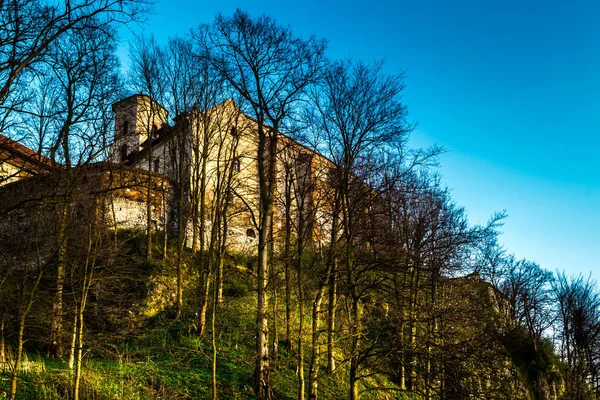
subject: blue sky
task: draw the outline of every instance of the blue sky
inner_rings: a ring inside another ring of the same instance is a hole
[[[600,99],[600,1],[490,1],[355,1],[308,0],[301,2],[224,0],[219,2],[183,0],[157,0],[154,13],[143,26],[132,29],[153,33],[160,42],[173,35],[182,35],[197,24],[211,22],[218,11],[230,16],[237,6],[254,15],[267,14],[293,29],[298,36],[314,35],[329,39],[329,57],[353,57],[367,61],[386,58],[388,72],[406,71],[406,88],[404,99],[417,126],[412,136],[412,146],[423,146],[438,143],[449,151],[441,157],[440,171],[456,202],[466,208],[472,223],[485,222],[493,212],[506,210],[508,215],[501,238],[508,251],[537,262],[546,269],[588,274],[600,280]]]

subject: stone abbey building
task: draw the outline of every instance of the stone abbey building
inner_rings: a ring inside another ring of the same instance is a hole
[[[203,195],[205,207],[205,234],[210,232],[210,217],[224,196],[228,196],[228,244],[234,250],[255,252],[257,234],[254,221],[258,216],[259,204],[257,158],[258,147],[257,122],[242,112],[231,99],[202,112],[196,107],[169,120],[167,110],[146,95],[136,94],[113,104],[114,120],[114,138],[108,152],[108,160],[78,167],[80,180],[76,189],[72,189],[74,201],[90,195],[102,195],[102,213],[109,226],[116,228],[145,228],[149,221],[154,229],[176,231],[183,225],[187,247],[198,246],[199,206]],[[300,225],[310,246],[318,246],[328,240],[330,229],[332,199],[329,182],[333,177],[333,164],[326,158],[282,134],[279,139],[276,192],[274,210],[274,235],[278,235],[290,223],[296,228]],[[63,195],[60,166],[51,166],[50,160],[3,136],[0,145],[0,196],[4,210],[17,209],[20,205]],[[152,198],[148,219],[148,193]],[[177,223],[179,214],[185,218],[182,224]]]

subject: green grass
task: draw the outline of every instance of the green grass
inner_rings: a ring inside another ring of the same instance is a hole
[[[147,320],[146,325],[115,344],[94,343],[93,336],[89,342],[90,349],[84,361],[84,372],[81,387],[81,399],[204,399],[210,397],[212,386],[211,364],[212,350],[209,333],[201,340],[194,331],[196,321],[189,315],[176,322],[168,319],[169,309]],[[252,385],[254,336],[253,294],[244,297],[231,299],[219,309],[217,328],[218,353],[217,362],[217,378],[219,399],[253,399]],[[19,399],[70,399],[72,390],[72,375],[64,361],[36,356],[30,362],[38,366],[27,373],[20,374]],[[297,399],[298,383],[295,369],[296,357],[282,350],[281,357],[274,365],[271,377],[276,399]],[[320,376],[319,393],[321,399],[330,400],[345,398],[347,393],[346,372],[342,367],[334,376],[328,376],[323,365]],[[1,373],[0,392],[9,390],[9,373]],[[396,398],[394,393],[379,397],[374,393],[363,395],[363,399]],[[306,366],[308,370],[308,352]]]
[[[145,262],[143,234],[136,231],[119,231],[119,240],[126,245],[120,262],[134,285],[122,285],[117,287],[131,292],[130,304],[135,305],[130,323],[126,320],[113,324],[113,331],[107,332],[91,328],[85,333],[85,353],[80,393],[80,399],[209,399],[212,389],[212,349],[210,328],[204,338],[198,338],[195,311],[194,287],[196,279],[186,268],[186,313],[178,321],[173,320],[175,313],[169,296],[173,289],[174,269],[171,262]],[[252,380],[255,356],[255,314],[256,300],[252,272],[256,259],[238,254],[227,256],[224,289],[225,301],[218,307],[216,325],[218,399],[253,399]],[[69,371],[66,361],[38,356],[36,348],[29,348],[29,369],[19,375],[18,399],[71,399],[73,390],[73,372]],[[298,387],[295,354],[280,347],[280,358],[272,363],[271,379],[276,399],[297,399]],[[346,367],[341,363],[338,371],[330,377],[322,364],[319,385],[319,398],[325,400],[346,399],[348,390]],[[9,391],[10,372],[0,372],[0,398]],[[363,395],[364,400],[402,398],[391,392],[384,395],[373,392]],[[309,347],[310,319],[307,312],[304,333],[305,348]],[[283,332],[283,303],[280,298],[278,323],[281,338]],[[103,314],[99,311],[93,311],[95,326],[101,327]],[[306,380],[308,385],[308,366],[310,354],[306,348],[305,358]],[[186,251],[186,263],[193,265],[193,256]],[[90,303],[88,319],[94,307]],[[211,325],[209,311],[207,323]]]

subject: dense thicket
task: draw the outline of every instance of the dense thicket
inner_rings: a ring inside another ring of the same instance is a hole
[[[532,261],[516,259],[497,243],[504,214],[494,214],[486,224],[471,226],[465,210],[455,203],[436,171],[441,148],[411,149],[407,144],[412,127],[403,98],[404,80],[402,73],[388,73],[384,63],[326,59],[326,41],[299,37],[269,17],[254,18],[239,9],[230,17],[222,16],[163,46],[150,39],[141,39],[134,51],[126,85],[130,91],[148,94],[175,115],[195,115],[199,121],[179,131],[165,151],[169,152],[172,192],[162,187],[162,201],[172,201],[177,223],[170,232],[153,230],[157,185],[151,174],[143,175],[137,186],[147,202],[147,226],[143,235],[117,230],[103,216],[115,190],[89,190],[84,166],[107,157],[112,117],[110,107],[123,87],[114,53],[117,25],[134,19],[143,3],[132,1],[72,1],[61,7],[34,0],[0,2],[0,101],[4,133],[31,145],[50,158],[52,179],[41,178],[47,191],[24,202],[11,184],[0,188],[0,196],[12,207],[0,209],[0,363],[10,384],[10,399],[16,398],[26,352],[64,360],[69,371],[68,397],[78,398],[85,380],[85,355],[119,359],[136,356],[120,350],[140,327],[152,329],[157,314],[168,318],[163,350],[169,337],[197,336],[206,346],[201,357],[207,360],[197,371],[210,370],[211,386],[200,392],[218,399],[223,388],[223,337],[248,337],[248,327],[228,309],[241,297],[253,295],[252,353],[253,376],[245,377],[258,399],[293,396],[273,389],[292,364],[298,381],[290,392],[300,400],[319,398],[324,382],[342,384],[347,397],[454,399],[591,399],[600,397],[600,293],[594,281],[549,272]],[[229,98],[256,121],[258,133],[256,150],[258,206],[252,220],[258,236],[255,257],[232,252],[228,226],[238,213],[253,210],[237,176],[237,141],[228,130],[237,117],[214,107]],[[331,163],[321,177],[301,169],[311,154],[300,160],[290,149],[288,136],[328,158]],[[326,226],[327,240],[313,241],[312,232],[316,223]],[[158,396],[153,382],[141,384]],[[153,127],[149,118],[146,132],[151,136]],[[35,191],[42,183],[26,186]]]

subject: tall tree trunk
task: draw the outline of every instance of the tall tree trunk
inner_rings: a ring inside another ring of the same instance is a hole
[[[292,347],[291,322],[291,288],[290,265],[291,235],[292,226],[291,215],[291,178],[289,170],[290,166],[285,165],[285,216],[284,251],[284,275],[285,283],[285,305],[286,313],[285,317],[286,341],[287,350],[291,351]]]
[[[415,351],[416,347],[417,325],[416,323],[417,317],[416,313],[418,300],[420,275],[420,261],[415,259],[410,269],[410,285],[409,292],[410,296],[409,301],[407,339],[406,347],[407,351],[406,362],[406,386],[408,391],[416,390],[416,386],[417,370],[416,371],[417,361]]]
[[[16,357],[14,361],[13,368],[11,374],[10,387],[10,391],[9,400],[14,400],[16,399],[18,379],[18,373],[21,368],[22,361],[23,347],[23,337],[25,324],[26,314],[21,314],[18,319],[19,323],[18,335],[17,340],[17,348]]]
[[[80,383],[82,372],[83,341],[83,331],[84,327],[83,320],[83,312],[85,307],[84,300],[82,300],[78,313],[78,318],[79,322],[78,325],[77,352],[75,373],[74,382],[74,400],[79,400]]]
[[[176,317],[178,320],[181,316],[183,311],[183,277],[182,264],[183,250],[185,239],[185,226],[184,219],[185,217],[183,209],[184,201],[183,187],[180,188],[178,207],[178,233],[177,254],[176,271],[177,277],[176,300]]]
[[[267,313],[268,301],[268,295],[267,291],[268,279],[267,273],[268,265],[266,246],[266,230],[271,218],[263,218],[265,225],[259,231],[259,255],[257,277],[257,307],[256,330],[256,344],[257,356],[255,370],[255,375],[258,400],[270,399],[270,380],[268,326],[268,317]]]
[[[197,253],[199,249],[199,224],[200,202],[200,184],[201,176],[199,154],[199,149],[195,148],[192,149],[194,160],[193,169],[193,190],[191,203],[192,205],[192,252]],[[199,136],[199,133],[195,134]]]
[[[226,196],[226,202],[222,210],[222,227],[221,235],[219,252],[218,253],[219,261],[217,264],[215,287],[216,287],[216,297],[215,301],[219,304],[223,302],[223,283],[224,263],[223,258],[225,254],[226,248],[227,235],[228,223],[227,219],[228,203],[228,196]]]
[[[335,323],[336,315],[337,293],[337,281],[335,278],[335,265],[332,265],[332,273],[329,278],[328,293],[327,338],[327,373],[331,375],[335,372],[336,368],[335,353]]]
[[[212,379],[212,400],[217,400],[217,356],[216,333],[216,324],[215,324],[218,292],[218,286],[216,282],[213,285],[212,297],[211,320],[211,335],[212,357],[211,363]],[[215,262],[217,271],[222,262],[221,243],[222,237],[220,229],[221,221],[221,215],[218,209],[215,220],[215,224],[219,226],[218,241],[218,251],[215,252],[216,260]]]
[[[163,246],[162,257],[163,261],[166,261],[168,256],[168,188],[164,186],[163,182],[162,195],[162,201],[163,223]],[[166,155],[164,155],[163,158],[166,159]]]
[[[25,301],[25,293],[28,277],[24,275],[23,285],[20,291],[18,309],[18,324],[17,347],[16,355],[11,373],[10,388],[9,400],[15,400],[16,398],[18,381],[18,373],[21,368],[23,352],[23,339],[26,321],[28,315],[32,306],[34,297],[42,277],[43,271],[41,268],[41,261],[38,251],[38,267],[40,267],[37,277],[33,285],[28,299]]]
[[[336,368],[334,355],[335,327],[337,296],[336,263],[336,249],[338,236],[339,210],[339,206],[340,200],[339,195],[335,192],[334,206],[332,212],[332,229],[330,241],[330,247],[328,256],[329,272],[327,279],[328,294],[327,327],[327,370],[328,374],[333,374]]]
[[[198,328],[199,336],[203,337],[205,333],[205,328],[206,322],[205,318],[206,314],[206,303],[208,299],[208,288],[210,284],[209,261],[206,252],[206,171],[208,155],[208,149],[209,143],[207,133],[207,127],[205,124],[205,129],[203,133],[203,142],[201,156],[200,186],[199,201],[200,199],[199,214],[199,270],[198,293],[199,304],[198,317]]]
[[[273,227],[272,223],[270,227],[269,238],[269,262],[270,266],[269,279],[271,283],[272,295],[271,304],[272,302],[272,315],[271,317],[273,326],[272,353],[272,359],[277,361],[278,357],[279,336],[277,320],[277,286],[275,282],[276,270],[275,272],[276,265],[274,257],[274,246]]]
[[[213,299],[211,321],[211,334],[212,356],[212,362],[211,366],[212,370],[212,400],[217,400],[217,354],[216,331],[216,323],[215,323],[217,312],[216,314],[216,310],[218,305],[218,285],[213,284]],[[220,252],[218,252],[218,259],[217,264],[221,265],[223,262]]]
[[[330,264],[325,280],[320,282],[320,285],[313,303],[312,320],[311,345],[311,356],[309,370],[309,400],[318,400],[318,377],[320,366],[320,362],[321,350],[319,341],[320,331],[320,319],[322,299],[325,293],[331,272],[332,264]]]
[[[5,338],[5,327],[6,313],[4,312],[0,321],[0,370],[4,370],[5,365],[6,361]]]
[[[149,134],[148,137],[149,148],[148,155],[148,177],[147,181],[146,222],[146,260],[152,260],[152,192],[152,159],[153,155],[152,142],[152,137],[153,133],[148,129]]]
[[[64,353],[64,349],[62,337],[63,323],[63,296],[65,273],[67,261],[67,240],[66,233],[68,221],[68,204],[62,204],[57,206],[59,222],[57,234],[58,257],[56,275],[56,283],[52,309],[50,347],[50,356],[58,358],[62,357]]]
[[[109,198],[110,200],[111,209],[113,226],[114,232],[113,238],[114,244],[114,248],[116,249],[118,245],[118,229],[119,229],[114,203],[114,195],[115,194],[111,193]]]
[[[71,338],[71,343],[69,356],[68,367],[72,372],[75,362],[77,337],[78,307],[75,300],[75,305],[73,313],[73,322]]]
[[[177,279],[176,302],[176,316],[179,320],[183,312],[183,279],[182,262],[184,245],[185,245],[187,215],[185,209],[185,194],[187,186],[186,174],[186,149],[185,134],[190,132],[186,130],[185,132],[179,132],[177,148],[179,153],[176,158],[177,166],[176,164],[178,179],[178,232],[177,263],[176,267]]]
[[[86,306],[90,288],[92,284],[93,273],[95,268],[97,251],[100,244],[100,239],[95,237],[95,232],[93,231],[95,227],[94,223],[97,217],[97,208],[92,206],[90,213],[88,231],[88,244],[85,263],[84,264],[82,288],[81,289],[81,297],[78,308],[76,304],[77,315],[76,320],[78,322],[76,332],[77,336],[76,357],[76,364],[74,380],[74,390],[73,395],[75,400],[79,399],[80,382],[82,374],[83,342],[84,328],[84,313]]]
[[[303,330],[304,322],[304,297],[303,292],[302,263],[303,265],[302,257],[301,242],[302,233],[298,233],[299,238],[298,242],[299,250],[297,256],[297,269],[298,277],[297,275],[298,307],[298,334],[297,338],[298,370],[298,385],[299,389],[298,396],[298,400],[304,400],[305,396],[305,387],[304,364]]]
[[[400,312],[401,319],[398,331],[399,341],[401,345],[401,352],[400,369],[399,373],[400,377],[400,390],[406,390],[406,367],[407,357],[405,337],[406,321],[407,317],[405,300],[403,294],[406,288],[407,273],[403,273],[403,281],[401,285],[398,281],[397,272],[394,275],[394,288],[396,300],[396,304]]]
[[[199,325],[199,336],[204,337],[206,330],[206,317],[210,295],[210,290],[212,275],[210,271],[206,271],[203,278],[201,286],[200,301],[200,306],[198,319]]]
[[[256,346],[256,361],[254,375],[255,391],[259,400],[272,399],[272,392],[270,378],[269,336],[268,317],[268,274],[269,270],[268,249],[269,230],[273,221],[273,199],[275,187],[275,174],[277,147],[277,139],[278,127],[273,125],[270,138],[267,142],[263,124],[260,120],[258,125],[259,141],[257,161],[258,167],[260,198],[260,221],[258,247],[257,286]],[[267,155],[269,160],[264,160]],[[268,141],[269,146],[265,145]]]
[[[350,400],[360,400],[359,387],[358,385],[359,381],[358,371],[359,373],[359,351],[360,341],[361,319],[361,312],[360,299],[358,296],[358,292],[355,285],[353,285],[352,292],[352,306],[351,313],[352,317],[351,328],[351,348],[350,371]]]

